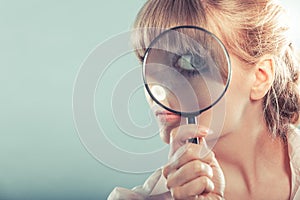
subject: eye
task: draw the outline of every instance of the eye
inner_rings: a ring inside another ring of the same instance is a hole
[[[192,64],[192,59],[193,61],[192,55],[184,55],[180,57],[177,61],[177,66],[184,70],[189,70],[194,71],[195,69],[195,68]]]
[[[191,76],[198,75],[201,73],[206,73],[209,69],[206,62],[205,58],[195,54],[188,53],[181,56],[176,56],[176,59],[174,65],[179,72],[184,75]]]
[[[207,62],[205,58],[200,56],[196,54],[197,55],[193,55],[192,60],[191,62],[193,66],[196,70],[200,72],[205,72],[203,71],[208,70]]]

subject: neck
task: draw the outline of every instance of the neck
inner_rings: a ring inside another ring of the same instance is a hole
[[[221,136],[213,149],[221,166],[229,170],[234,171],[242,176],[248,186],[248,190],[257,180],[259,180],[274,169],[274,172],[279,169],[287,172],[289,165],[286,146],[281,138],[274,138],[268,130],[266,125],[262,122],[264,121],[263,116],[252,116],[249,113],[259,113],[257,112],[248,112],[248,116],[244,118],[244,121],[240,121],[239,126],[231,132]]]
[[[246,168],[250,167],[249,164],[255,165],[255,163],[259,164],[260,163],[255,161],[264,161],[268,162],[273,165],[280,163],[284,155],[282,154],[285,146],[283,142],[280,138],[275,138],[266,130],[257,128],[253,130],[249,129],[230,133],[225,136],[221,137],[215,146],[214,151],[219,158],[221,160],[226,163],[231,164],[237,165],[241,167]]]

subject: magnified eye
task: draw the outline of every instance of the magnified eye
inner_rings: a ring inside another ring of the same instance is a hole
[[[192,55],[184,55],[180,57],[177,62],[178,67],[179,67],[184,70],[189,70],[194,71],[195,69],[193,65],[192,66],[192,62],[193,60]]]
[[[198,55],[194,55],[192,56],[192,60],[191,62],[193,66],[197,71],[202,72],[206,72],[204,71],[208,70],[207,62],[204,57],[202,57]]]
[[[175,61],[174,65],[179,72],[184,75],[188,76],[192,76],[197,75],[200,73],[206,73],[204,72],[208,71],[208,67],[204,58],[199,56],[200,55],[187,54],[185,54],[181,56],[177,56]]]

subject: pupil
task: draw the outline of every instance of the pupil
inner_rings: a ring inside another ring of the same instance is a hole
[[[197,55],[189,54],[185,54],[180,57],[177,62],[178,67],[180,67],[182,69],[192,71],[201,71],[205,66],[206,62],[204,58],[196,54]]]

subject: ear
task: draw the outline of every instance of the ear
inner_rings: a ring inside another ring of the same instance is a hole
[[[255,69],[255,79],[252,86],[250,96],[251,100],[258,100],[263,98],[269,90],[274,80],[275,74],[274,65],[274,61],[272,57],[266,56],[265,56],[256,64]]]

